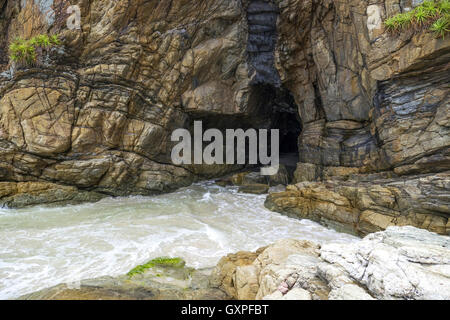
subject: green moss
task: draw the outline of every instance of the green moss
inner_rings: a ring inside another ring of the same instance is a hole
[[[424,2],[409,12],[401,13],[387,19],[384,23],[387,31],[394,34],[409,30],[416,31],[428,30],[433,31],[436,37],[444,37],[450,30],[450,0],[437,0],[431,1],[429,0]]]
[[[146,272],[146,271],[155,267],[165,267],[178,268],[182,268],[185,266],[185,262],[183,259],[179,258],[160,257],[151,260],[146,263],[147,264],[140,265],[134,268],[126,274],[130,277],[132,277],[138,274],[142,274]]]
[[[28,65],[33,65],[37,60],[38,55],[38,51],[42,52],[52,47],[59,46],[61,43],[58,35],[56,34],[50,36],[46,34],[41,34],[27,40],[21,38],[17,38],[11,42],[9,47],[10,55],[10,60],[18,63],[22,63]]]

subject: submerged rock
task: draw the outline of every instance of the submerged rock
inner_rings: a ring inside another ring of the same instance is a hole
[[[270,187],[268,186],[270,185],[262,184],[247,184],[240,187],[239,188],[239,192],[243,193],[260,194],[264,194],[268,193]]]

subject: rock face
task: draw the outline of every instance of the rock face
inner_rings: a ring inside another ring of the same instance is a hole
[[[39,182],[21,182],[17,183],[13,182],[0,182],[0,203],[2,207],[16,208],[37,205],[44,203],[48,205],[58,205],[75,204],[83,202],[94,202],[102,199],[105,195],[98,193],[78,190],[76,187],[59,185],[51,183]]]
[[[449,97],[450,40],[435,37],[430,33],[405,32],[395,36],[386,33],[382,23],[385,18],[408,9],[422,1],[253,0],[149,1],[112,1],[88,0],[70,1],[81,8],[81,30],[66,28],[68,1],[0,0],[0,52],[0,92],[0,180],[12,183],[8,194],[13,194],[17,183],[47,183],[74,188],[74,192],[108,195],[151,194],[171,191],[200,179],[219,177],[242,168],[234,165],[174,165],[170,157],[172,148],[171,133],[178,128],[192,129],[194,120],[202,120],[205,128],[280,128],[283,150],[289,153],[292,145],[301,153],[294,182],[324,182],[311,188],[328,189],[330,184],[325,181],[351,178],[369,184],[383,188],[386,182],[377,182],[378,173],[385,172],[390,179],[388,185],[412,182],[413,186],[392,197],[402,204],[361,205],[356,202],[337,205],[348,209],[326,215],[320,207],[325,200],[301,195],[297,198],[298,208],[310,208],[300,215],[317,216],[316,220],[325,221],[337,219],[336,225],[353,224],[352,228],[363,234],[381,229],[388,225],[409,223],[442,233],[448,232],[448,180],[444,175],[450,170]],[[8,60],[7,43],[17,36],[28,38],[37,33],[60,33],[64,44],[43,66],[17,69]],[[421,204],[407,204],[415,195],[421,195]],[[437,190],[431,201],[423,199],[433,190]],[[354,196],[342,194],[344,186],[335,192],[348,199]],[[3,203],[13,206],[18,203],[3,199]],[[414,184],[417,179],[434,181]],[[284,212],[288,210],[277,204],[276,209]],[[398,219],[399,210],[406,219]],[[280,197],[294,198],[292,193]],[[44,193],[40,201],[48,202]]]
[[[237,263],[234,255],[223,258],[213,272],[213,279],[225,280],[211,283],[220,287],[232,297],[238,299],[333,300],[411,299],[418,300],[439,299],[446,300],[450,299],[450,239],[413,227],[390,227],[385,231],[372,234],[361,240],[349,244],[333,243],[320,246],[310,242],[294,240],[283,240],[258,251],[253,262]],[[239,253],[243,256],[254,257],[252,253]]]
[[[286,0],[280,1],[279,38],[277,54],[277,65],[282,81],[294,95],[303,124],[299,143],[300,159],[295,175],[297,184],[284,194],[272,195],[266,203],[269,208],[298,217],[313,219],[338,228],[361,234],[382,230],[390,225],[405,225],[409,224],[444,234],[449,234],[449,186],[448,171],[450,167],[449,150],[449,82],[450,40],[434,39],[431,33],[403,32],[395,37],[385,33],[382,26],[384,19],[419,4],[423,1],[346,1],[342,2]]]
[[[42,2],[1,0],[0,23],[2,27],[0,61],[3,71],[12,66],[8,64],[7,42],[18,36],[25,38],[41,33],[60,33],[64,43],[62,50],[53,53],[49,64],[40,67],[8,71],[0,74],[0,180],[14,183],[25,182],[52,183],[73,188],[81,193],[94,192],[107,195],[150,194],[170,191],[198,180],[222,175],[239,168],[235,166],[174,166],[170,157],[173,144],[170,138],[173,131],[179,128],[190,128],[194,120],[204,120],[204,127],[234,128],[245,127],[251,122],[270,128],[270,115],[258,112],[258,97],[250,84],[253,79],[259,84],[277,81],[273,55],[276,39],[276,14],[268,13],[272,18],[269,28],[271,33],[267,49],[259,50],[258,28],[252,31],[252,41],[247,45],[247,20],[257,23],[259,10],[265,17],[267,8],[251,4],[247,18],[247,6],[236,0],[176,1],[149,2],[145,1],[111,1],[83,0],[72,3],[80,6],[82,19],[81,30],[69,30],[65,26],[67,1],[59,0]],[[4,203],[14,206],[19,204],[5,199]],[[247,50],[253,51],[253,58],[247,58]],[[55,14],[48,19],[49,10]]]
[[[428,166],[433,167],[432,172],[449,169],[448,155],[449,135],[448,73],[450,52],[450,40],[434,39],[431,33],[412,34],[407,32],[396,37],[383,32],[382,20],[407,8],[411,1],[402,1],[402,6],[390,1],[379,1],[369,6],[369,1],[307,1],[291,0],[280,2],[278,67],[283,81],[295,96],[303,124],[303,131],[299,142],[301,163],[315,164],[321,172],[328,167],[358,168],[362,172],[389,170],[403,167],[402,174],[410,173],[414,168],[404,168],[417,164],[416,171]]]

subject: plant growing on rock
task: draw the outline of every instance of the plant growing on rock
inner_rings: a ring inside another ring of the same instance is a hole
[[[138,266],[129,271],[127,274],[129,277],[133,277],[134,275],[141,274],[145,273],[148,269],[151,269],[155,267],[163,267],[178,268],[182,268],[186,265],[185,264],[184,260],[180,258],[176,258],[160,257],[161,258],[156,258],[147,262],[147,263]]]
[[[449,32],[450,32],[450,15],[447,15],[447,17],[441,18],[438,20],[432,25],[430,30],[434,32],[436,36],[436,37],[440,37],[445,38],[445,34]]]
[[[10,55],[10,60],[16,63],[28,66],[35,65],[40,57],[41,58],[53,47],[61,45],[61,42],[57,34],[50,36],[46,34],[41,34],[27,40],[21,38],[17,38],[11,42],[9,47]]]
[[[399,34],[400,32],[410,30],[416,32],[428,29],[434,33],[436,37],[444,37],[450,30],[450,0],[429,1],[429,0],[424,2],[412,10],[408,12],[401,13],[389,18],[384,22],[386,30],[392,34]]]

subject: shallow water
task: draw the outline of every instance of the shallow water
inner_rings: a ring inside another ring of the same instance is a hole
[[[97,203],[55,208],[36,207],[17,210],[0,209],[0,299],[13,298],[61,283],[68,283],[106,275],[115,276],[126,273],[135,266],[156,257],[162,256],[183,257],[188,265],[197,268],[214,266],[222,256],[232,252],[256,249],[280,239],[293,238],[310,240],[321,243],[332,241],[355,241],[354,237],[327,229],[313,222],[295,220],[267,210],[263,207],[265,196],[239,194],[236,188],[223,188],[208,182],[184,188],[174,193],[152,197],[138,197],[105,199]]]

